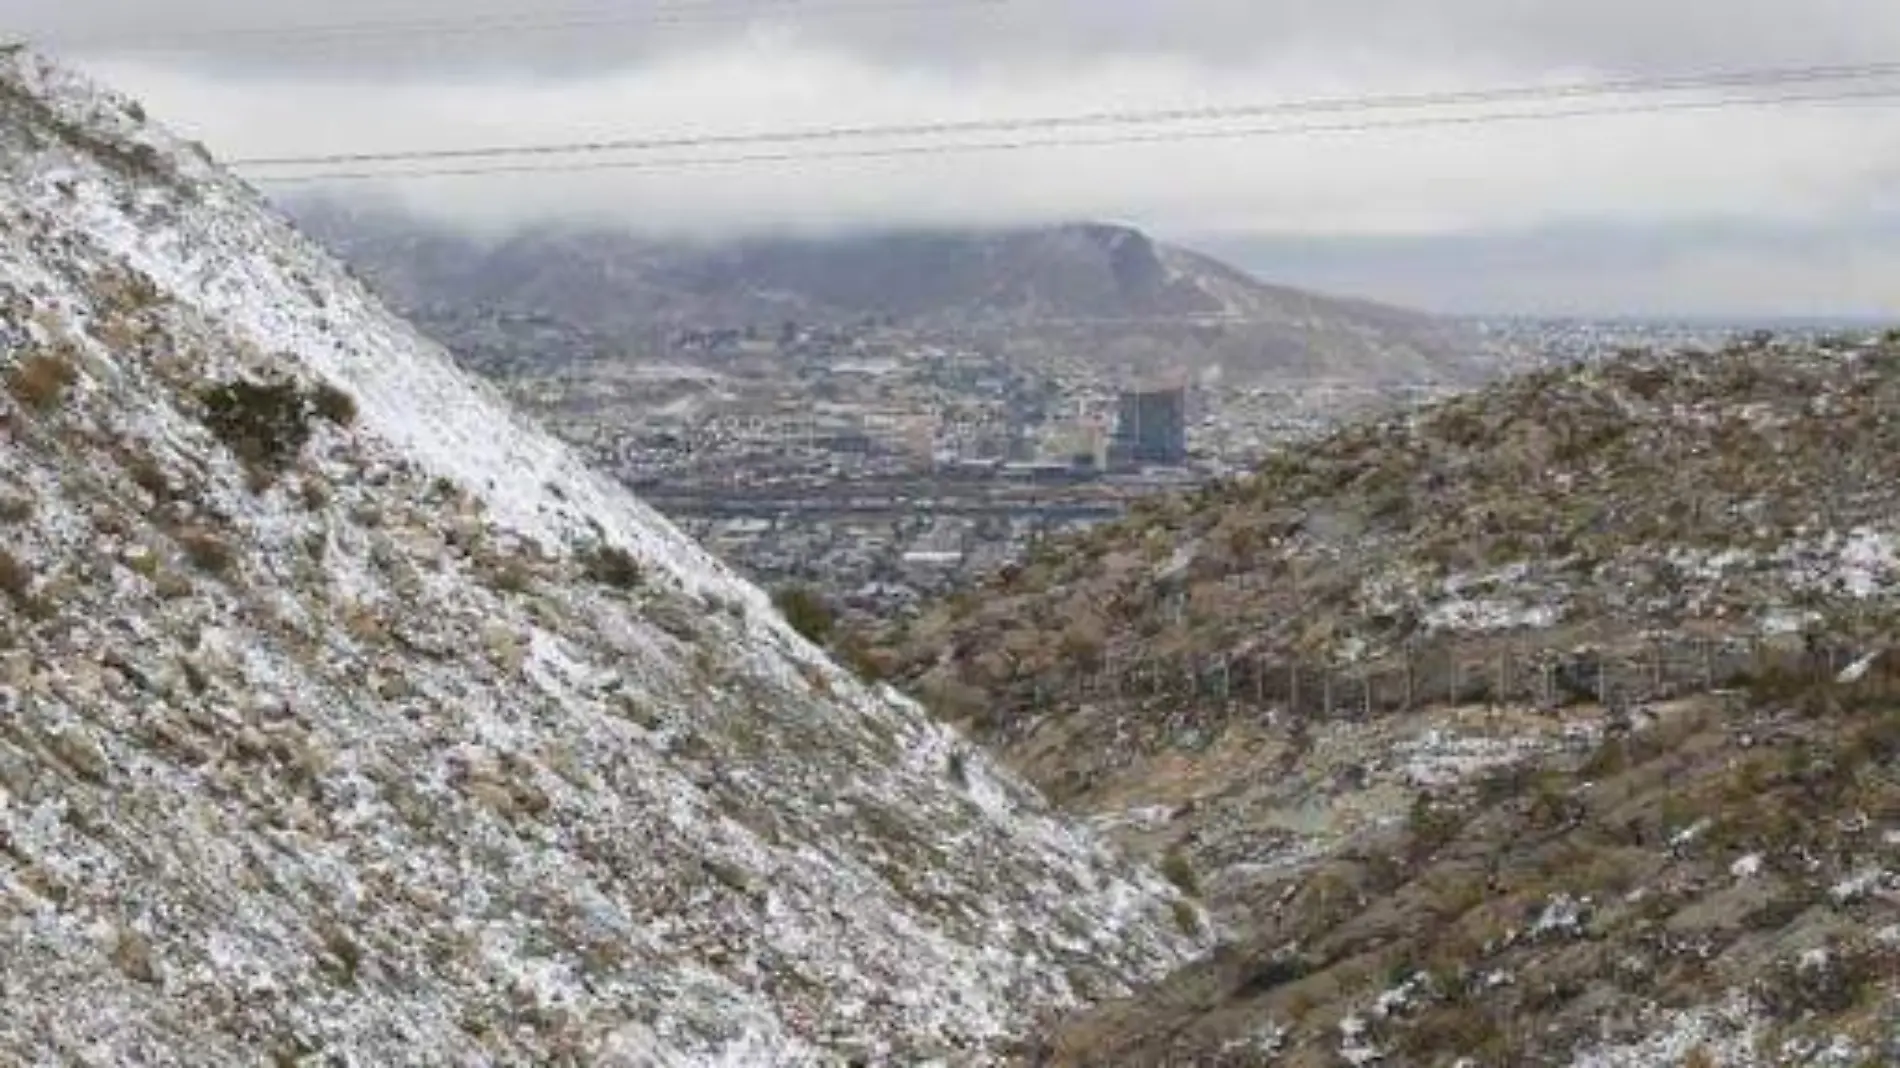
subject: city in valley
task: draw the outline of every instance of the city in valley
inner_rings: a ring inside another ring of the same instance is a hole
[[[805,329],[715,331],[672,342],[663,358],[560,358],[559,330],[538,333],[544,348],[532,359],[469,361],[502,384],[511,397],[689,531],[770,588],[813,586],[843,614],[877,621],[904,618],[920,603],[955,591],[1027,554],[1034,541],[1118,519],[1143,495],[1180,493],[1247,472],[1273,449],[1316,438],[1351,420],[1399,414],[1466,391],[1487,380],[1396,382],[1314,379],[1232,382],[1217,374],[1177,374],[1161,381],[1105,372],[1083,353],[1020,362],[995,346],[893,326]],[[1633,349],[1716,348],[1759,327],[1744,323],[1491,319],[1466,324],[1496,373],[1600,359]],[[1839,327],[1804,324],[1783,331],[1819,336]]]

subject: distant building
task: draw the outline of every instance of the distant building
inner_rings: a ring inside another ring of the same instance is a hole
[[[1112,458],[1134,463],[1176,465],[1186,463],[1187,393],[1184,385],[1163,389],[1126,391],[1119,396],[1119,419],[1111,449]]]

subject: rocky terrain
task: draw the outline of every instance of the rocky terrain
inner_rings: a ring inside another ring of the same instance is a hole
[[[1043,1051],[1056,1063],[1867,1064],[1895,1056],[1895,851],[1900,825],[1890,753],[1896,695],[1874,660],[1895,634],[1900,336],[1795,343],[1758,339],[1713,352],[1642,354],[1538,373],[1280,452],[1251,476],[1186,497],[1144,500],[1130,519],[1050,544],[992,581],[865,640],[870,669],[891,674],[1068,806],[1140,852],[1207,904],[1227,948],[1129,1002],[1069,1022]],[[1216,697],[1166,678],[1210,663],[1242,674]],[[1340,679],[1383,678],[1406,684],[1399,702],[1330,693]],[[1613,664],[1638,685],[1598,688]],[[1332,718],[1314,713],[1322,678]],[[1521,685],[1529,664],[1551,685]]]
[[[1888,667],[1846,683],[1785,677],[1757,679],[1746,693],[1672,705],[1568,758],[1510,767],[1420,792],[1400,818],[1314,861],[1303,876],[1253,904],[1245,933],[1215,955],[1129,1000],[1071,1021],[1041,1044],[1039,1064],[1614,1066],[1876,1065],[1900,1061],[1900,692]]]
[[[1196,911],[1156,873],[1133,867],[894,691],[863,685],[791,630],[766,598],[501,403],[208,160],[153,125],[139,107],[15,49],[0,64],[0,823],[0,1062],[94,1064],[685,1064],[988,1061],[1043,1020],[1179,967],[1203,941]]]
[[[426,330],[457,352],[483,353],[489,363],[521,366],[561,359],[536,348],[580,360],[604,351],[656,360],[671,335],[749,328],[775,333],[788,321],[811,327],[885,320],[936,333],[947,340],[997,347],[1026,367],[1081,356],[1119,375],[1219,370],[1233,380],[1325,377],[1360,382],[1474,381],[1491,373],[1495,363],[1474,332],[1420,313],[1267,285],[1227,265],[1121,226],[1086,224],[1012,231],[877,234],[828,240],[766,239],[699,245],[576,225],[543,225],[496,239],[469,238],[390,209],[325,200],[299,200],[285,204],[303,229],[337,253]]]
[[[1672,357],[1633,353],[1598,364],[1539,372],[1397,417],[1350,426],[1309,445],[1283,449],[1252,475],[1185,497],[1143,499],[1130,519],[1045,548],[1035,557],[880,638],[888,669],[954,707],[962,694],[1021,690],[1032,679],[1046,697],[1075,691],[1108,664],[1186,657],[1372,667],[1448,645],[1512,650],[1620,646],[1648,635],[1779,636],[1810,633],[1846,642],[1892,632],[1900,560],[1895,557],[1900,336],[1813,346],[1765,342]],[[995,702],[970,712],[980,733],[1016,738],[1031,722]]]

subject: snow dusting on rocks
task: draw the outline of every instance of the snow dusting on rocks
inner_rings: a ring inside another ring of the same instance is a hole
[[[990,1059],[1044,1015],[1166,973],[1198,948],[1173,915],[1177,892],[1049,813],[1037,797],[891,691],[867,689],[787,628],[764,597],[471,380],[200,153],[150,125],[139,108],[21,50],[0,58],[0,496],[0,1059],[10,1063],[747,1064]]]

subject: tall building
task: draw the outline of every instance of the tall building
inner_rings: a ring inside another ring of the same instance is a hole
[[[1187,460],[1186,436],[1187,422],[1186,387],[1182,385],[1163,389],[1124,391],[1119,398],[1119,418],[1115,436],[1115,453],[1135,463],[1182,464]]]

